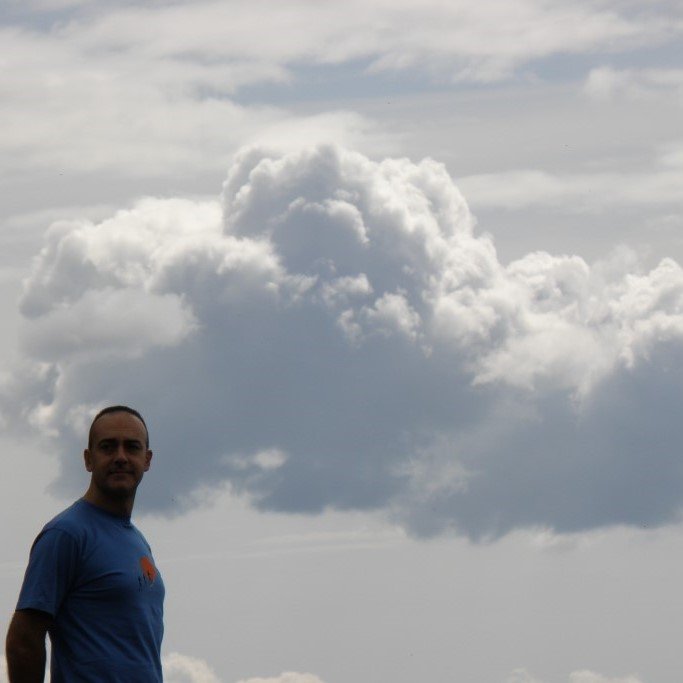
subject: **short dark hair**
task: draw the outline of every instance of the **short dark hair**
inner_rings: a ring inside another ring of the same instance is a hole
[[[88,448],[92,449],[93,432],[95,424],[99,418],[107,414],[119,412],[123,412],[131,414],[141,421],[145,428],[146,440],[146,448],[149,448],[149,432],[145,421],[141,414],[136,410],[124,405],[112,405],[104,408],[97,413],[93,419],[89,430],[88,441]]]

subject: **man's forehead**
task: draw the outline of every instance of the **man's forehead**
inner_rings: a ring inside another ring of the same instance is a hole
[[[99,417],[93,425],[93,434],[99,439],[107,438],[109,435],[116,436],[128,436],[144,440],[146,436],[146,429],[142,421],[133,414],[122,411],[107,413]]]

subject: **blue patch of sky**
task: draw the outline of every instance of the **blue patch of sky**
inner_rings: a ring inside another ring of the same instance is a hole
[[[556,54],[534,62],[522,68],[521,72],[530,75],[543,81],[555,83],[569,83],[583,80],[592,69],[600,67],[611,67],[615,69],[656,69],[683,68],[683,43],[673,41],[667,44],[651,47],[647,47],[620,52],[604,52],[578,55]]]
[[[39,32],[47,32],[72,21],[85,20],[101,14],[112,8],[121,9],[129,6],[134,7],[141,4],[136,0],[101,0],[89,1],[75,0],[71,6],[68,2],[58,3],[51,7],[48,2],[43,5],[38,5],[20,0],[0,0],[0,25],[18,27]],[[160,4],[159,0],[149,0],[149,5]]]
[[[74,16],[74,11],[69,8],[44,9],[39,12],[20,2],[0,2],[0,25],[7,27],[12,26],[45,33],[57,25],[70,21]]]
[[[588,72],[597,66],[602,66],[605,60],[604,55],[586,54],[555,54],[522,67],[521,72],[536,79],[543,81],[557,84],[574,82],[583,80]]]
[[[617,54],[605,56],[605,64],[615,68],[674,69],[683,68],[683,42],[679,40],[674,40],[661,45],[648,47]]]

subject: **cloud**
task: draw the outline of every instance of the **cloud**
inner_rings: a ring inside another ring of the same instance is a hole
[[[110,50],[80,44],[77,36],[57,32],[43,35],[15,28],[0,30],[0,36],[7,49],[3,67],[7,76],[0,87],[0,93],[7,104],[0,112],[0,143],[7,173],[26,168],[59,168],[63,173],[118,171],[134,177],[157,176],[200,170],[224,170],[230,152],[246,142],[258,140],[270,145],[275,139],[283,146],[304,142],[308,144],[335,139],[343,144],[360,145],[373,126],[360,115],[340,110],[307,116],[289,113],[280,107],[238,104],[232,96],[239,84],[285,79],[279,67],[246,63],[208,64],[129,53],[112,45]]]
[[[174,652],[163,657],[164,680],[168,683],[222,683],[216,674],[204,660]],[[277,676],[269,677],[256,677],[245,679],[241,679],[235,683],[325,683],[318,677],[309,673],[284,672]],[[2,673],[0,669],[0,683],[2,683]]]
[[[592,99],[599,101],[605,101],[624,98],[634,100],[649,99],[672,92],[680,97],[683,93],[683,69],[662,68],[656,69],[618,69],[608,66],[593,68],[589,73],[584,85],[584,92]]]
[[[150,296],[135,290],[106,289],[99,292],[88,292],[66,310],[55,311],[41,317],[31,328],[30,334],[25,343],[28,352],[48,360],[64,359],[70,353],[110,354],[119,355],[127,352],[131,357],[141,354],[155,346],[175,345],[191,333],[195,323],[192,313],[184,308],[181,301],[169,295]],[[112,319],[121,320],[117,327],[112,330]]]
[[[238,683],[324,683],[320,678],[312,674],[292,672],[285,672],[280,675],[275,677],[269,677],[265,678],[259,677],[240,680]]]
[[[6,373],[0,401],[6,426],[33,425],[51,438],[62,467],[56,490],[73,495],[82,484],[79,453],[90,415],[105,402],[135,404],[149,420],[156,457],[140,504],[172,514],[200,503],[211,489],[226,483],[260,509],[312,513],[326,509],[380,509],[415,534],[432,534],[452,530],[477,538],[494,538],[520,526],[563,533],[616,524],[661,525],[678,518],[683,491],[677,456],[683,429],[675,414],[682,397],[683,269],[671,258],[644,272],[635,255],[625,250],[591,266],[579,257],[535,252],[503,267],[490,237],[476,232],[467,204],[442,165],[429,159],[416,164],[401,158],[377,162],[345,149],[323,146],[281,155],[248,148],[235,157],[219,202],[148,198],[102,222],[60,222],[50,228],[26,284],[22,302],[24,360]]]
[[[676,23],[657,14],[658,2],[636,11],[614,3],[598,6],[588,1],[572,4],[534,0],[493,0],[486,3],[401,0],[345,3],[271,2],[239,4],[214,1],[139,4],[69,0],[44,0],[23,7],[0,31],[3,46],[0,124],[0,145],[7,170],[46,168],[72,173],[112,171],[143,177],[226,167],[227,155],[243,144],[268,144],[292,140],[296,145],[332,141],[374,152],[388,152],[380,127],[348,110],[303,115],[292,112],[263,96],[264,86],[279,85],[279,97],[306,78],[306,69],[339,66],[356,74],[358,79],[382,79],[397,72],[417,74],[437,82],[495,82],[513,78],[539,61],[559,55],[616,51],[677,40]]]
[[[450,71],[475,80],[497,78],[509,72],[510,67],[535,58],[561,53],[576,53],[650,42],[658,42],[675,37],[675,27],[657,15],[658,2],[637,11],[612,2],[597,8],[593,2],[578,2],[570,7],[561,2],[492,0],[482,5],[462,0],[446,4],[436,0],[418,3],[414,0],[359,2],[355,0],[343,10],[333,5],[302,1],[283,4],[265,0],[254,6],[230,6],[212,0],[198,3],[181,2],[163,6],[100,4],[72,17],[72,22],[51,27],[51,34],[66,39],[83,50],[97,54],[113,48],[156,60],[184,59],[179,64],[196,65],[202,61],[191,57],[201,54],[212,59],[206,66],[231,64],[292,66],[307,60],[325,64],[367,59],[375,69],[401,69],[450,63]],[[177,32],[178,26],[192,26],[192,31]],[[154,24],[154,33],[146,29]]]
[[[542,683],[536,678],[532,677],[526,669],[515,669],[509,676],[504,683]]]
[[[534,169],[522,169],[495,173],[471,175],[460,179],[459,184],[471,203],[478,208],[496,208],[516,211],[534,207],[549,207],[560,208],[566,212],[591,213],[626,207],[644,208],[681,205],[681,196],[678,189],[683,181],[683,162],[680,142],[674,141],[666,146],[655,160],[655,166],[647,171],[627,172],[599,172],[556,174]]]
[[[206,662],[200,659],[173,652],[163,658],[164,680],[170,683],[220,683],[220,680]],[[253,677],[246,679],[241,679],[235,683],[325,683],[322,679],[310,673],[284,672],[277,676],[267,677]],[[569,674],[568,683],[643,683],[640,679],[634,676],[616,677],[610,677],[586,670],[580,670]],[[539,679],[533,676],[525,669],[516,669],[508,677],[504,683],[545,683]],[[2,668],[0,665],[0,682],[5,681]]]
[[[162,658],[164,680],[168,683],[223,683],[215,672],[203,659],[181,654],[176,652],[172,652]],[[235,683],[325,683],[321,678],[309,673],[284,672],[277,676],[269,677],[256,677],[245,679],[241,679]],[[7,667],[4,657],[0,661],[0,683],[8,683]],[[623,683],[633,683],[629,680]],[[603,683],[601,680],[594,683]],[[622,683],[620,680],[613,683]]]
[[[640,679],[633,676],[621,677],[608,677],[587,670],[575,671],[569,675],[568,683],[643,683]],[[505,682],[507,683],[543,683],[543,681],[534,677],[525,669],[516,669]]]
[[[572,673],[569,678],[569,683],[641,683],[640,679],[634,676],[620,677],[607,677],[587,670],[583,670]]]
[[[164,657],[162,661],[164,678],[169,683],[221,683],[219,678],[206,662],[198,658],[180,654],[176,652],[172,652]]]
[[[222,683],[216,674],[204,660],[174,652],[163,657],[164,680],[168,683]],[[310,673],[284,672],[277,676],[269,677],[254,677],[237,681],[236,683],[325,683],[322,679]],[[640,678],[632,675],[623,677],[610,677],[586,670],[580,670],[569,674],[568,683],[643,683]],[[504,683],[545,683],[532,675],[524,668],[512,671]],[[3,659],[0,663],[0,683],[7,683],[6,665]]]

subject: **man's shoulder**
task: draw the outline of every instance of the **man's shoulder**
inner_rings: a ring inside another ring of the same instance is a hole
[[[54,575],[57,570],[70,569],[87,545],[87,522],[82,519],[79,513],[79,506],[77,501],[47,522],[33,541],[30,552],[29,566],[26,576],[35,579],[42,576]],[[19,602],[25,608],[34,608],[54,614],[54,604],[47,610],[42,605],[42,601],[25,603]]]
[[[87,523],[88,513],[88,509],[83,500],[79,499],[56,515],[45,524],[41,533],[53,530],[62,531],[72,535],[78,535],[84,528]]]

